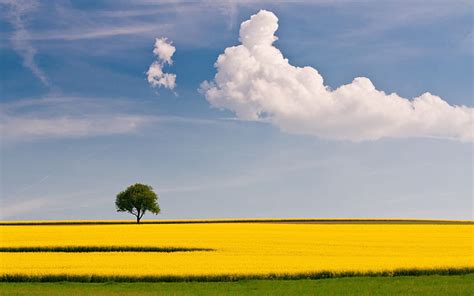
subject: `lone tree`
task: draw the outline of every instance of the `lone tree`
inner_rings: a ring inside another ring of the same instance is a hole
[[[158,204],[158,197],[151,186],[137,183],[136,184],[129,186],[126,190],[119,193],[116,198],[115,204],[118,212],[127,212],[135,216],[138,224],[146,211],[156,214],[160,213],[160,208]]]

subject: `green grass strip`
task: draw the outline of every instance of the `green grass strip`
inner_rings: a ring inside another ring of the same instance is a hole
[[[135,246],[29,246],[27,247],[0,247],[0,252],[13,252],[17,253],[26,252],[69,252],[73,253],[96,252],[163,252],[167,253],[172,252],[182,252],[205,251],[214,251],[214,249],[206,248],[196,248],[174,247],[157,247]]]
[[[341,278],[314,280],[254,280],[234,282],[182,282],[170,283],[162,282],[148,283],[144,282],[140,283],[115,283],[111,282],[101,283],[56,282],[48,283],[29,282],[7,283],[0,283],[0,295],[5,296],[62,296],[66,295],[85,296],[178,296],[193,296],[197,295],[214,296],[239,296],[284,295],[311,296],[317,295],[332,296],[346,296],[350,295],[365,296],[416,296],[420,295],[427,296],[448,296],[473,295],[474,287],[474,274],[466,275],[442,276],[433,275],[427,276],[377,277],[363,277]]]
[[[59,282],[63,281],[76,282],[188,282],[193,281],[210,282],[227,281],[250,280],[286,280],[309,279],[320,279],[350,277],[377,277],[382,276],[386,277],[409,276],[444,275],[461,275],[474,273],[474,267],[467,267],[463,268],[424,269],[398,269],[390,271],[364,272],[349,271],[345,272],[324,271],[294,274],[262,274],[234,275],[230,274],[214,275],[185,275],[181,276],[171,275],[143,276],[109,275],[73,275],[69,274],[49,275],[48,274],[42,275],[6,274],[0,275],[0,282]]]

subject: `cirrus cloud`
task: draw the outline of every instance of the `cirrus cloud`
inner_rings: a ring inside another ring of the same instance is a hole
[[[18,0],[14,1],[10,0],[0,1],[0,4],[7,5],[3,8],[7,9],[6,20],[13,26],[13,32],[10,39],[13,47],[23,59],[23,65],[27,68],[47,87],[52,87],[48,77],[42,68],[37,63],[35,60],[37,50],[30,41],[30,33],[25,22],[26,17],[36,10],[40,4],[38,1],[32,0]]]
[[[350,83],[333,90],[324,84],[323,78],[316,69],[309,67],[297,67],[292,65],[272,43],[278,39],[274,34],[278,28],[278,18],[270,11],[262,10],[242,23],[240,29],[240,45],[229,47],[218,58],[215,64],[217,71],[213,81],[201,83],[201,90],[210,104],[214,107],[231,110],[239,119],[266,121],[287,132],[313,135],[323,138],[354,141],[373,140],[385,137],[401,138],[415,137],[443,138],[464,141],[473,141],[473,123],[474,109],[466,106],[452,106],[441,98],[428,92],[412,99],[404,98],[395,93],[388,94],[376,88],[369,78],[357,77]]]

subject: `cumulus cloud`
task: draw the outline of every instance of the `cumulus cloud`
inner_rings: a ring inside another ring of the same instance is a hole
[[[150,66],[147,72],[147,79],[149,83],[152,87],[164,87],[173,90],[176,85],[176,75],[171,73],[164,73],[163,68],[166,64],[171,65],[173,62],[172,57],[176,50],[171,41],[169,41],[164,37],[160,38],[156,38],[155,44],[153,52],[157,59]]]
[[[474,109],[466,106],[452,106],[441,98],[428,92],[412,99],[403,98],[395,93],[388,94],[375,88],[369,78],[357,77],[350,83],[333,90],[324,85],[323,77],[312,67],[294,67],[272,43],[278,38],[274,35],[278,28],[278,18],[271,12],[262,10],[240,25],[240,45],[229,47],[218,58],[215,64],[217,71],[213,81],[202,83],[201,90],[210,104],[215,107],[233,111],[239,119],[267,121],[287,132],[313,135],[323,138],[358,141],[392,137],[396,138],[415,137],[445,138],[463,141],[473,141],[473,125]]]

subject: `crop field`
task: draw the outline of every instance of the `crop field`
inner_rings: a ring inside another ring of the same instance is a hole
[[[225,221],[221,223],[116,224],[20,225],[0,225],[0,280],[5,281],[58,281],[62,280],[81,281],[161,281],[263,279],[281,278],[285,279],[372,275],[403,275],[462,274],[474,272],[474,254],[473,243],[474,225],[470,223],[347,223],[298,223],[281,221],[277,223],[259,222],[236,223]]]

